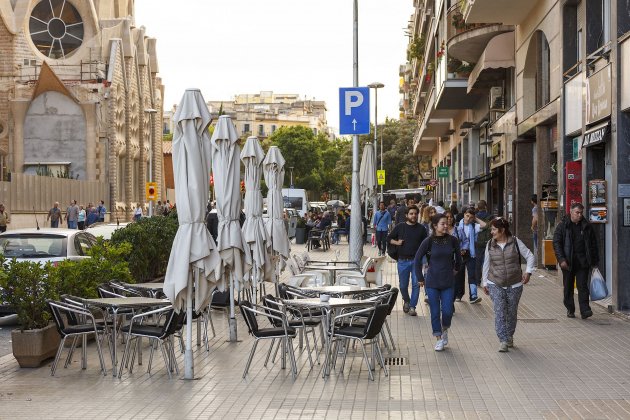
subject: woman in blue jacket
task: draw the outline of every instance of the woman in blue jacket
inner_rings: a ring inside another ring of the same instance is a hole
[[[425,287],[429,304],[433,334],[436,338],[435,351],[443,351],[448,342],[448,330],[451,325],[453,310],[455,275],[460,269],[462,260],[458,240],[454,237],[448,234],[448,228],[447,217],[441,213],[431,217],[432,234],[421,243],[414,260],[414,268],[420,285]],[[428,263],[426,275],[422,272],[422,259],[426,256]]]

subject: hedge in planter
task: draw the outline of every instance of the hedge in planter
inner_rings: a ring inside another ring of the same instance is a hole
[[[143,218],[139,221],[128,224],[125,228],[116,230],[113,234],[110,242],[117,245],[127,242],[133,247],[128,259],[130,273],[137,282],[145,282],[161,276],[165,275],[173,241],[178,228],[178,221],[176,217],[170,215],[166,217],[157,217]],[[172,211],[173,215],[177,214]]]
[[[66,260],[59,263],[56,267],[52,268],[50,275],[54,277],[59,288],[60,294],[68,294],[85,298],[98,298],[97,285],[111,281],[134,283],[127,260],[131,253],[132,247],[129,243],[113,244],[99,239],[98,243],[88,251],[91,258],[76,260]]]

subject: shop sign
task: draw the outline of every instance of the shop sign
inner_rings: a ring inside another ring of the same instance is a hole
[[[609,65],[590,76],[587,80],[587,124],[591,124],[611,115],[611,65]]]
[[[438,169],[438,178],[448,178],[449,176],[449,167],[447,166],[439,166]]]
[[[565,210],[567,213],[573,203],[582,203],[582,161],[575,161],[573,162],[567,162],[565,168],[566,177],[565,180],[565,195],[566,199]]]
[[[607,141],[610,136],[610,129],[609,131],[610,123],[606,122],[590,129],[584,134],[583,138],[582,147],[586,147],[590,146]]]

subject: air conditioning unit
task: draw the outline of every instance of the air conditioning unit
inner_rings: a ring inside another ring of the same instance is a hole
[[[490,101],[489,99],[490,110],[497,111],[505,111],[505,100],[503,94],[503,87],[491,87],[490,92]]]

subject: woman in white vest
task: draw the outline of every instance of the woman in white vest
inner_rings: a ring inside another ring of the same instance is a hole
[[[492,238],[486,246],[485,257],[482,274],[482,284],[484,292],[492,299],[495,315],[495,329],[500,342],[499,352],[507,352],[509,348],[514,346],[513,338],[517,322],[518,305],[523,291],[523,286],[529,282],[531,275],[535,268],[535,257],[525,244],[510,233],[508,220],[500,217],[491,221],[491,232]],[[527,264],[525,273],[522,272],[521,263],[521,257],[525,259]]]

